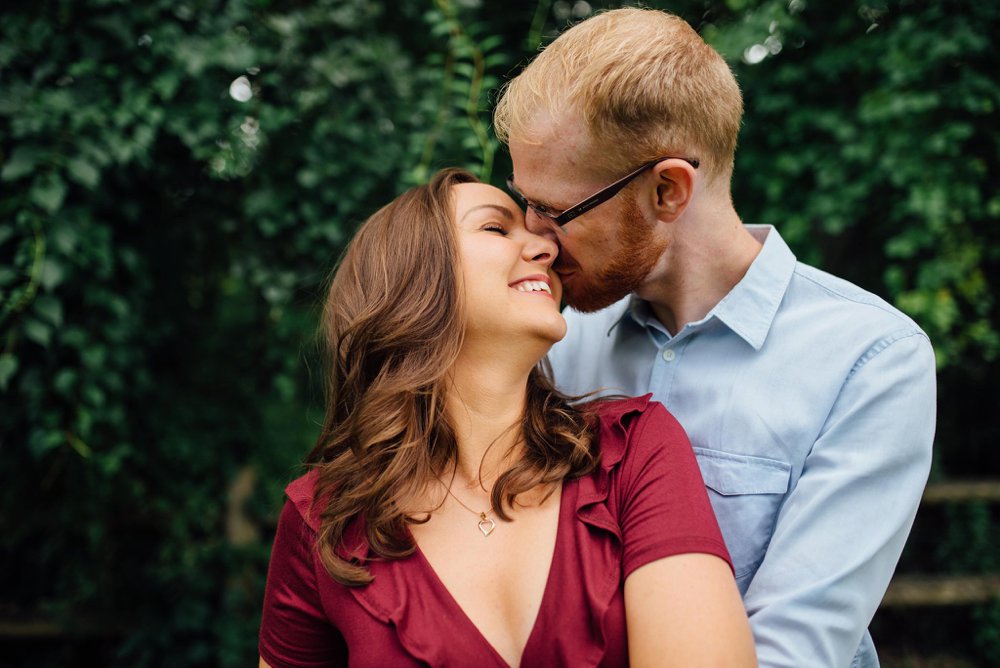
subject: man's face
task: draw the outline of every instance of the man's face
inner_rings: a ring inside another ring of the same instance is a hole
[[[610,199],[558,229],[547,219],[529,208],[525,218],[528,229],[537,234],[545,234],[559,244],[560,252],[553,266],[562,280],[565,302],[579,311],[590,312],[607,307],[640,287],[666,249],[666,241],[654,234],[655,221],[646,220],[635,194],[648,174]],[[586,158],[589,154],[585,139],[563,127],[558,136],[541,143],[522,142],[511,138],[510,150],[514,165],[514,183],[532,204],[542,205],[548,210],[561,211],[574,205],[606,186],[620,175],[600,174]]]

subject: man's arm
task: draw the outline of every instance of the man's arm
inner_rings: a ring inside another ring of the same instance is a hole
[[[860,359],[847,378],[820,435],[807,458],[799,481],[783,502],[767,553],[744,597],[761,666],[847,668],[886,589],[913,522],[930,467],[936,408],[935,363],[930,343],[924,335],[917,333],[879,343]]]

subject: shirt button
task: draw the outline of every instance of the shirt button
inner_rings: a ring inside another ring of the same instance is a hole
[[[666,362],[670,362],[674,360],[676,356],[675,350],[671,349],[667,349],[662,352],[662,357]]]

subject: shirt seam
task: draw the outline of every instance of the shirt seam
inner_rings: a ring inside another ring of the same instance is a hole
[[[865,294],[875,296],[877,300],[862,298],[864,295],[851,295],[847,294],[821,282],[804,272],[801,267],[809,267],[798,262],[793,274],[811,283],[831,295],[855,304],[870,306],[877,309],[882,312],[892,316],[895,319],[906,323],[910,318],[894,307],[872,293],[866,291]]]
[[[923,331],[918,329],[901,330],[882,338],[870,347],[856,362],[845,378],[839,390],[838,394],[824,420],[821,430],[806,454],[806,459],[812,456],[817,443],[825,436],[831,415],[836,408],[842,397],[847,384],[852,380],[853,376],[869,362],[898,341],[916,336],[922,337],[930,343],[929,338]]]
[[[929,341],[929,337],[923,332],[919,330],[901,330],[882,338],[874,344],[857,360],[846,378],[845,382],[850,380],[855,374],[869,362],[898,341],[916,336],[921,337]]]
[[[267,663],[272,668],[301,668],[301,664],[295,664],[280,660],[261,642],[258,645],[258,653]]]
[[[729,554],[724,543],[713,538],[704,536],[688,535],[690,536],[676,536],[668,540],[661,540],[630,553],[626,554],[624,548],[622,552],[622,569],[624,578],[643,566],[664,558],[686,554],[708,554],[718,557],[727,563],[731,570],[734,568],[730,560],[722,557]],[[626,568],[626,559],[628,563]]]

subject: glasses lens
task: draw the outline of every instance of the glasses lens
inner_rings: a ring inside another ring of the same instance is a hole
[[[515,200],[523,207],[527,207],[528,203],[526,199],[515,186],[513,180],[513,174],[507,177],[506,183],[508,190]]]

